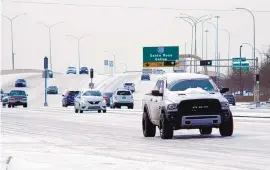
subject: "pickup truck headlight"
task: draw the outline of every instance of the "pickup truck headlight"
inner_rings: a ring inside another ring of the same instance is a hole
[[[167,106],[167,110],[170,111],[177,111],[178,107],[178,105],[176,104],[170,104]]]
[[[221,102],[221,106],[222,110],[229,110],[229,103],[227,102]]]

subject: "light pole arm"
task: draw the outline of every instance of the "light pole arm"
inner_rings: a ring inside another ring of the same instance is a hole
[[[59,24],[62,24],[64,22],[59,22],[57,23],[56,23],[50,26],[50,28]]]

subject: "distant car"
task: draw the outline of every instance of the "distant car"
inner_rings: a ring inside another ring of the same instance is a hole
[[[4,95],[4,92],[1,88],[1,95],[0,93],[1,97],[1,102]]]
[[[141,80],[150,80],[150,74],[146,73],[143,73],[141,76]]]
[[[74,102],[76,95],[78,95],[80,91],[78,90],[69,90],[64,94],[66,95],[62,95],[63,97],[62,101],[62,105],[63,107],[74,106]]]
[[[236,105],[236,101],[234,96],[231,94],[225,93],[227,94],[222,95],[228,100],[229,104],[232,104],[234,107]]]
[[[8,100],[6,104],[7,104],[9,108],[17,106],[24,106],[22,107],[26,108],[28,104],[27,100],[27,96],[28,96],[25,91],[21,90],[11,90],[9,94],[8,95]]]
[[[17,79],[15,82],[15,87],[27,87],[27,84],[25,79]]]
[[[54,71],[48,70],[47,74],[47,78],[53,78],[54,77],[53,72]],[[45,78],[45,71],[43,71],[42,76],[42,78]]]
[[[89,71],[87,67],[81,67],[79,73],[80,74],[89,74]]]
[[[67,68],[67,70],[66,74],[77,74],[76,68],[71,66]]]
[[[2,101],[1,99],[2,105],[4,108],[8,103],[8,93],[4,93],[2,96]]]
[[[47,94],[58,94],[58,87],[56,86],[49,86],[47,89]]]
[[[110,100],[110,107],[113,108],[121,108],[123,106],[127,106],[129,110],[134,108],[134,101],[133,96],[131,91],[126,89],[116,89],[113,94],[113,95]]]
[[[130,90],[133,94],[135,91],[135,84],[133,83],[124,83],[123,85],[125,89]]]
[[[93,89],[91,90],[86,90],[80,91],[80,93],[76,96],[75,101],[74,107],[75,111],[75,113],[79,113],[78,112],[82,113],[85,111],[98,111],[98,113],[101,113],[102,110],[104,114],[105,112],[106,114],[106,102],[102,95],[102,94],[99,90],[95,90]]]
[[[266,101],[266,103],[270,103],[270,97],[268,101]]]
[[[106,106],[109,107],[110,107],[110,98],[112,97],[113,93],[114,92],[105,92],[103,95],[103,96],[106,101]]]

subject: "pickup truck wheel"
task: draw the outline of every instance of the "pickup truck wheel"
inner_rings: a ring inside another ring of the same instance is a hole
[[[199,130],[201,135],[207,135],[212,133],[212,128],[211,127],[209,128],[200,128]]]
[[[8,108],[11,108],[11,104],[8,104]]]
[[[23,107],[26,108],[27,108],[27,104],[24,104]]]
[[[231,114],[227,121],[223,121],[220,125],[219,129],[221,137],[222,136],[232,136],[233,132],[234,125],[233,124],[233,119],[232,114]]]
[[[75,108],[75,113],[78,113],[78,109]]]
[[[80,113],[83,113],[83,110],[80,110]]]
[[[150,120],[147,113],[145,112],[143,113],[142,122],[142,126],[144,137],[155,137],[156,131],[156,127]]]
[[[98,110],[98,113],[101,113],[101,110]]]
[[[103,113],[106,113],[106,110],[103,110]]]
[[[162,139],[171,139],[173,138],[173,134],[174,132],[172,124],[170,124],[166,118],[165,114],[162,114],[161,118],[160,129],[160,135]]]

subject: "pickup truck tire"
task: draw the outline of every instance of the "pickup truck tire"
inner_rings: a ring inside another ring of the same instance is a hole
[[[11,104],[8,104],[8,108],[11,108]]]
[[[142,128],[144,136],[145,137],[155,137],[156,131],[156,127],[150,120],[147,113],[144,110],[142,118]]]
[[[160,135],[162,139],[172,139],[173,137],[174,132],[172,124],[168,121],[164,113],[162,113],[160,123]]]
[[[233,118],[231,113],[230,116],[227,121],[223,121],[220,125],[219,129],[221,137],[222,136],[226,136],[224,137],[228,136],[231,136],[233,133],[233,129],[234,127],[233,122]]]
[[[98,110],[98,113],[101,113],[101,110]]]
[[[75,113],[78,113],[78,109],[75,108]]]
[[[26,108],[27,108],[27,104],[24,104],[23,107]]]
[[[83,113],[83,110],[80,110],[80,113]]]
[[[199,130],[201,135],[207,135],[212,133],[212,128],[210,127],[206,128],[200,128]]]

